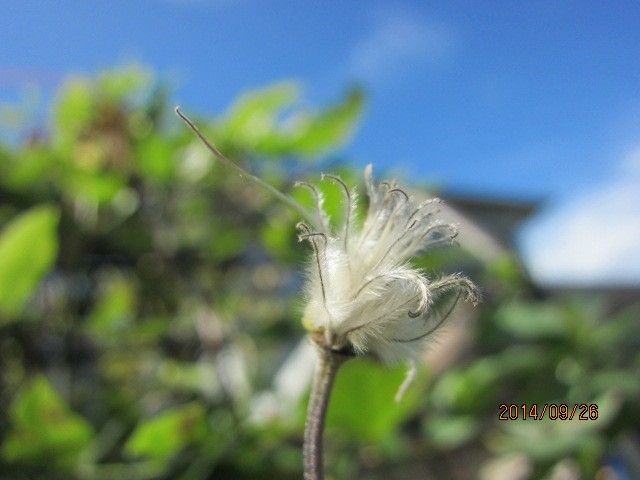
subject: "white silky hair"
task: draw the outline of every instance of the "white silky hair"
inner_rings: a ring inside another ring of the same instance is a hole
[[[418,203],[394,182],[373,183],[372,166],[367,165],[364,175],[369,204],[365,220],[359,225],[356,221],[357,194],[349,189],[338,176],[323,175],[322,179],[337,182],[345,195],[345,211],[341,225],[332,230],[328,216],[324,210],[322,193],[310,183],[298,182],[311,190],[316,199],[317,221],[313,225],[316,229],[299,222],[300,239],[309,241],[315,254],[307,269],[306,292],[307,300],[303,323],[311,331],[323,334],[326,346],[338,350],[351,347],[356,354],[371,353],[387,363],[406,361],[414,365],[425,344],[442,322],[432,310],[433,302],[444,293],[451,293],[475,304],[478,300],[478,290],[470,280],[459,274],[449,275],[433,280],[428,279],[424,272],[410,265],[410,259],[426,249],[452,243],[457,233],[455,226],[442,223],[437,219],[439,199],[432,199]],[[411,369],[407,378],[411,380],[415,370]]]
[[[312,213],[293,199],[231,161],[201,133],[197,127],[177,106],[175,112],[194,132],[212,154],[226,166],[297,212],[312,225],[299,222],[300,240],[309,240],[315,255],[309,263],[306,287],[307,303],[302,323],[313,333],[323,335],[325,347],[335,350],[351,349],[358,354],[370,353],[387,362],[406,360],[410,365],[409,372],[395,399],[402,395],[415,376],[416,359],[426,343],[451,312],[440,314],[433,309],[435,300],[444,293],[455,292],[453,306],[460,297],[475,304],[478,300],[478,291],[474,284],[464,276],[456,274],[430,280],[422,271],[411,266],[409,260],[423,250],[452,242],[457,234],[456,226],[441,223],[436,219],[438,199],[418,203],[394,182],[374,183],[371,164],[365,168],[365,183],[369,200],[368,212],[361,227],[356,222],[357,193],[351,191],[338,176],[324,174],[321,179],[336,182],[342,189],[346,199],[343,224],[334,231],[324,207],[322,192],[309,182],[298,182],[311,190],[316,199],[316,212]]]

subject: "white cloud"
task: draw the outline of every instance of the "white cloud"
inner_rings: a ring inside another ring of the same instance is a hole
[[[616,284],[640,285],[640,147],[624,158],[616,175],[611,179],[553,211],[529,226],[524,239],[525,259],[534,278],[542,284],[578,284],[593,285]]]
[[[390,79],[399,72],[406,73],[406,68],[427,62],[437,62],[449,56],[454,48],[454,39],[451,30],[444,24],[425,20],[417,16],[397,11],[378,15],[370,32],[354,46],[349,59],[350,71],[354,76],[368,80],[385,81]]]

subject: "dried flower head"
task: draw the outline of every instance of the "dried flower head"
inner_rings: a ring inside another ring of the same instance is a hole
[[[478,299],[477,288],[468,278],[457,274],[434,279],[428,279],[424,272],[410,265],[409,260],[425,249],[452,243],[457,234],[455,226],[443,223],[436,218],[439,200],[433,199],[418,203],[393,181],[375,184],[372,178],[372,168],[369,164],[365,170],[365,182],[369,201],[368,212],[360,227],[355,220],[357,197],[339,177],[324,174],[322,179],[336,182],[344,192],[345,210],[343,224],[333,231],[323,207],[322,193],[310,183],[299,181],[299,185],[309,188],[315,197],[317,206],[317,231],[301,221],[298,225],[300,241],[307,240],[313,249],[313,258],[309,265],[306,290],[307,302],[303,320],[305,327],[321,337],[325,347],[336,350],[352,349],[356,353],[372,353],[384,361],[413,360],[422,350],[426,341],[442,323],[451,311],[437,312],[433,309],[435,301],[445,294],[449,294],[451,309],[460,297],[475,304]]]
[[[308,269],[307,302],[303,323],[315,338],[320,337],[323,348],[340,352],[371,353],[388,362],[408,360],[412,367],[396,398],[400,398],[415,373],[415,360],[427,341],[442,324],[461,297],[476,305],[479,295],[474,284],[464,276],[455,274],[431,280],[420,270],[410,265],[409,260],[425,249],[452,243],[457,234],[456,227],[436,220],[439,200],[434,199],[418,203],[394,182],[382,182],[377,185],[373,182],[371,164],[365,168],[365,181],[369,202],[368,211],[363,223],[356,222],[357,195],[336,175],[323,175],[321,179],[336,182],[345,194],[345,208],[343,224],[334,231],[324,209],[322,192],[308,182],[297,183],[311,190],[316,200],[316,213],[310,212],[296,201],[228,159],[201,133],[195,124],[176,106],[176,112],[196,134],[210,151],[225,165],[296,211],[309,223],[298,223],[300,241],[307,240],[315,252]],[[435,300],[450,293],[449,308],[439,312],[434,308]]]

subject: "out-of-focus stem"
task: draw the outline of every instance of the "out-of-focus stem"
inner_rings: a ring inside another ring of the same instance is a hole
[[[213,155],[227,167],[237,172],[241,178],[247,179],[265,190],[274,197],[296,211],[313,225],[317,225],[317,220],[309,211],[291,197],[281,192],[271,185],[256,176],[251,174],[239,165],[228,158],[210,141],[203,135],[195,124],[181,111],[180,107],[176,107],[175,112],[191,129]]]
[[[328,349],[322,346],[318,345],[317,351],[319,356],[314,378],[308,406],[303,448],[304,480],[324,480],[323,457],[323,433],[328,404],[335,377],[339,367],[350,355]]]

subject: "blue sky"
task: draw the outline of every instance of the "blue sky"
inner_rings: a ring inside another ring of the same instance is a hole
[[[213,114],[221,112],[239,92],[291,77],[303,81],[309,101],[316,104],[336,100],[353,81],[364,85],[371,99],[361,130],[345,152],[357,165],[372,162],[379,167],[399,170],[408,177],[434,180],[456,191],[519,198],[547,199],[546,210],[523,234],[523,248],[534,274],[547,281],[640,283],[640,41],[640,3],[633,1],[599,2],[534,1],[530,2],[419,2],[333,1],[315,2],[228,0],[0,1],[0,101],[15,100],[29,81],[38,84],[46,97],[68,72],[92,72],[135,60],[153,68],[176,84],[176,98],[185,108]]]

